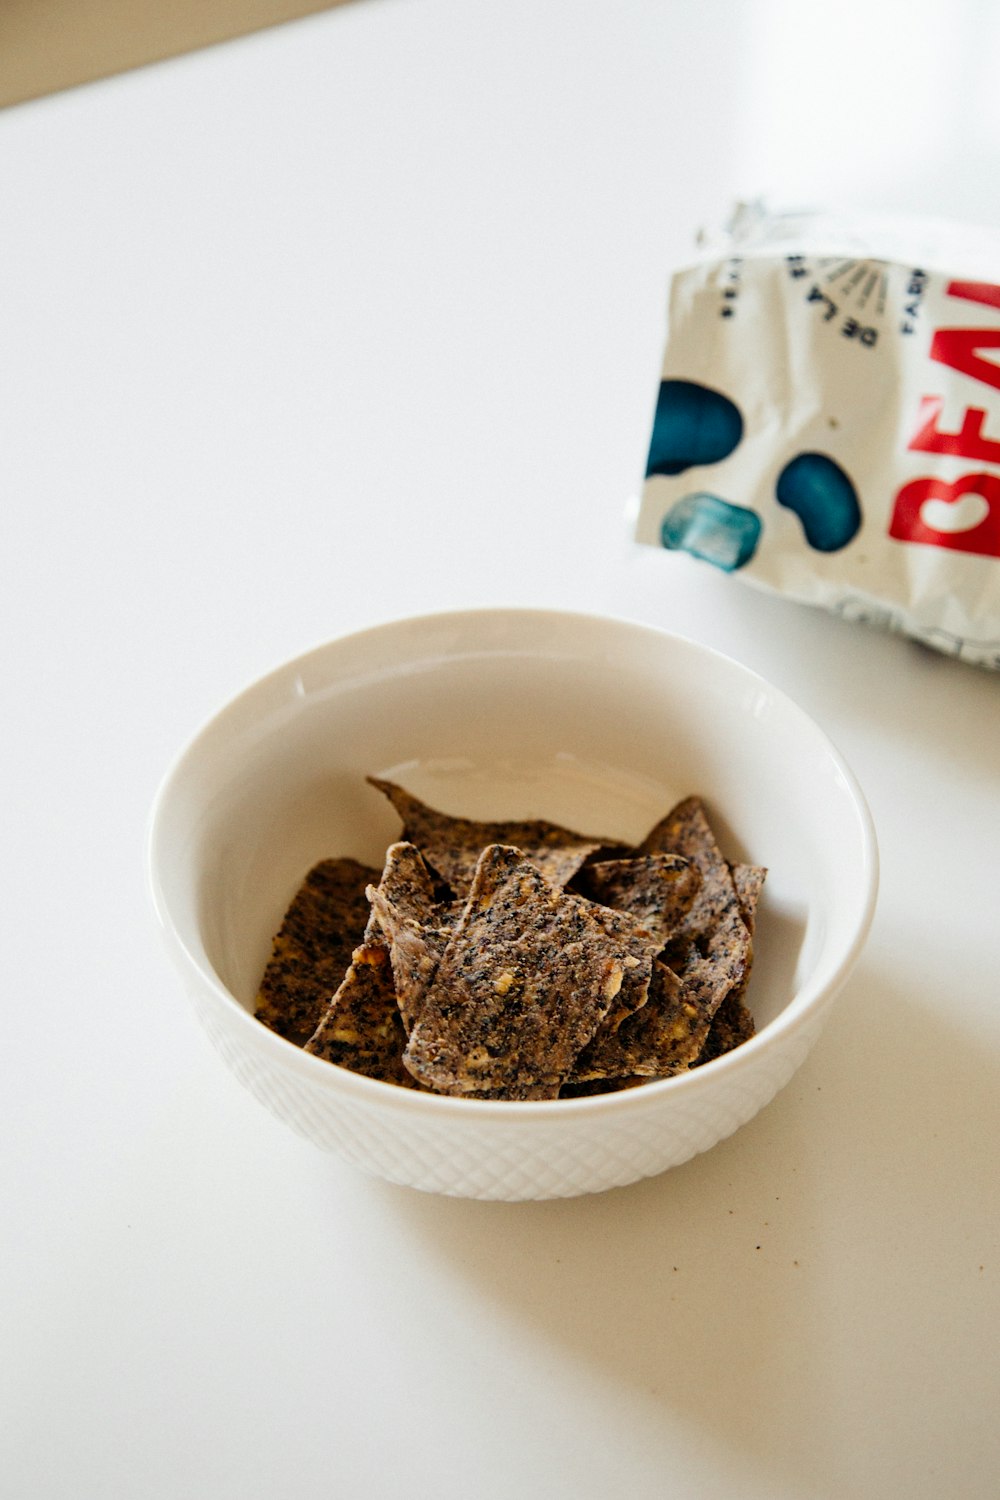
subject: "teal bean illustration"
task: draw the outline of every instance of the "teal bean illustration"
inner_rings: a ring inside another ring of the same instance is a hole
[[[674,504],[661,523],[661,543],[665,548],[685,551],[726,571],[733,571],[744,566],[755,553],[761,533],[761,520],[755,511],[731,503],[709,493],[697,493],[685,497]]]
[[[656,407],[646,475],[676,475],[690,467],[718,462],[729,455],[740,442],[743,432],[743,418],[736,404],[721,392],[697,383],[681,380],[666,380],[661,383]]]
[[[852,540],[861,526],[862,514],[856,491],[849,477],[835,461],[822,453],[807,452],[798,455],[788,463],[779,476],[775,491],[777,502],[799,517],[807,543],[816,550],[829,553],[840,550]]]

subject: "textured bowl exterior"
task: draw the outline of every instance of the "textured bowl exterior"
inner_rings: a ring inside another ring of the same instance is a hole
[[[810,973],[768,1026],[741,1048],[692,1073],[634,1090],[570,1101],[516,1104],[443,1098],[391,1087],[351,1074],[315,1059],[263,1028],[229,989],[196,940],[200,925],[211,927],[212,901],[203,895],[195,916],[182,910],[199,871],[210,870],[218,835],[194,814],[186,827],[182,785],[200,808],[215,807],[225,754],[201,755],[197,739],[164,784],[154,815],[149,844],[149,876],[164,938],[202,1025],[232,1073],[275,1117],[321,1148],[387,1180],[432,1193],[506,1201],[574,1196],[628,1184],[678,1165],[719,1142],[753,1117],[789,1080],[813,1044],[859,950],[870,922],[876,883],[874,841],[862,799],[831,748],[839,791],[858,824],[859,879],[866,891],[831,955],[824,950],[818,980]],[[726,659],[640,626],[605,621],[612,635],[636,631],[647,649],[662,635],[665,664],[679,648],[752,683],[759,681]],[[466,653],[477,650],[477,621],[494,624],[498,612],[474,612],[457,635]],[[385,632],[384,647],[389,655],[410,637],[404,624]],[[244,725],[254,717],[244,694],[229,717]],[[297,718],[293,712],[282,719],[282,734],[295,737]],[[543,611],[536,616],[542,644],[552,618]],[[510,611],[522,643],[526,612]],[[819,841],[832,836],[825,823],[816,835]],[[582,616],[599,633],[601,622]],[[212,737],[215,721],[201,735]]]
[[[677,1166],[728,1137],[760,1111],[791,1078],[822,1028],[820,1016],[784,1044],[760,1054],[753,1067],[671,1100],[667,1110],[648,1094],[640,1111],[630,1099],[628,1107],[553,1118],[552,1123],[514,1119],[461,1123],[449,1118],[429,1118],[416,1112],[390,1116],[377,1100],[372,1104],[335,1095],[315,1080],[295,1076],[263,1051],[259,1054],[222,1023],[212,1005],[194,1003],[204,1027],[234,1075],[275,1116],[310,1141],[355,1166],[401,1185],[451,1196],[510,1201],[570,1197],[627,1185]]]
[[[233,1075],[269,1112],[306,1139],[355,1166],[395,1183],[450,1196],[509,1201],[570,1197],[626,1185],[676,1166],[725,1139],[759,1112],[792,1077],[820,1033],[827,1011],[826,1006],[779,1045],[762,1048],[719,1076],[693,1074],[681,1081],[671,1080],[664,1108],[663,1085],[596,1099],[528,1109],[526,1117],[504,1105],[481,1118],[455,1119],[453,1109],[426,1111],[414,1106],[422,1097],[393,1089],[394,1110],[386,1108],[385,1087],[375,1085],[370,1099],[330,1087],[326,1075],[309,1076],[292,1065],[299,1059],[287,1044],[273,1048],[263,1027],[249,1032],[239,1014],[218,1003],[217,995],[190,979],[189,994],[199,1021]],[[465,1101],[443,1101],[467,1112]]]

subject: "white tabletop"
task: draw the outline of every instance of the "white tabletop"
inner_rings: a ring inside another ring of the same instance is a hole
[[[366,0],[349,7],[0,116],[0,387],[4,676],[3,1292],[0,1494],[15,1500],[529,1496],[789,1500],[997,1495],[998,1478],[1000,1028],[997,883],[1000,678],[759,591],[685,558],[631,547],[623,511],[641,476],[662,349],[667,273],[740,193],[1000,220],[996,10],[980,6],[591,3]],[[142,883],[147,806],[172,754],[219,703],[268,667],[333,634],[412,611],[481,603],[547,604],[623,614],[695,636],[748,663],[791,693],[829,732],[862,781],[881,839],[882,893],[872,938],[817,1047],[782,1095],[734,1138],[665,1176],[597,1197],[521,1206],[444,1200],[373,1181],[287,1132],[231,1079],[200,1032],[160,949]]]

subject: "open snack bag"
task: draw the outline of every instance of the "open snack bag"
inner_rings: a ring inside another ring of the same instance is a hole
[[[637,541],[681,551],[800,601],[894,629],[967,661],[1000,669],[1000,232],[886,218],[849,221],[815,214],[773,215],[755,205],[738,207],[725,234],[671,280],[667,342],[636,531]]]

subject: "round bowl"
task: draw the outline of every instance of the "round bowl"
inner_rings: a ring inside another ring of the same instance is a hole
[[[330,642],[275,670],[231,701],[197,734],[166,777],[154,804],[147,846],[148,877],[158,923],[199,1019],[232,1072],[273,1114],[319,1146],[393,1182],[451,1195],[511,1200],[559,1197],[600,1191],[661,1172],[716,1144],[758,1113],[800,1066],[860,952],[872,919],[877,883],[877,851],[871,820],[855,778],[822,730],[784,694],[736,662],[692,641],[622,620],[541,610],[486,609],[397,620]],[[400,820],[366,775],[389,778],[446,812],[483,819],[544,819],[627,843],[637,842],[676,801],[695,792],[704,798],[726,857],[769,867],[755,937],[755,964],[747,998],[758,1032],[739,1048],[681,1075],[617,1093],[540,1102],[500,1102],[432,1095],[359,1076],[302,1051],[256,1021],[252,1009],[273,936],[305,871],[322,857],[349,856],[380,868],[387,845],[399,836]]]

